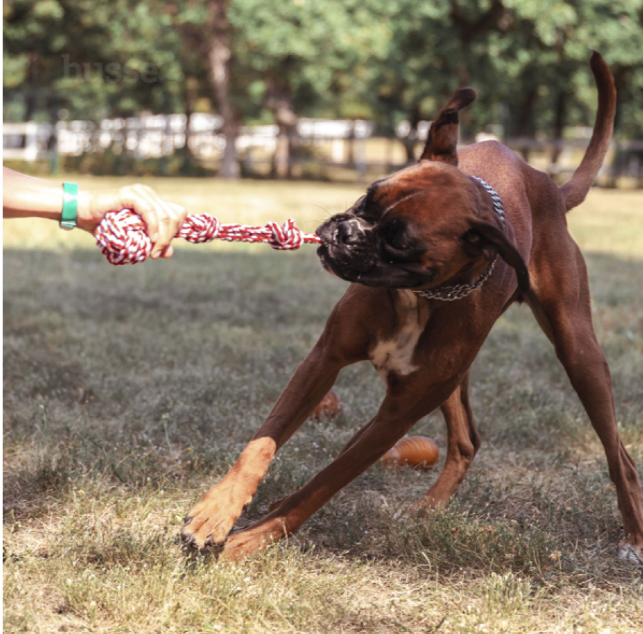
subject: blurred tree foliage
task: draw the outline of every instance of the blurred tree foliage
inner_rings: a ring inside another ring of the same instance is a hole
[[[152,2],[134,2],[130,0],[116,0],[103,4],[87,0],[10,0],[4,3],[4,94],[11,101],[21,101],[25,107],[20,119],[47,118],[46,102],[54,97],[75,117],[96,120],[103,117],[130,115],[145,109],[161,112],[177,111],[182,105],[178,98],[183,93],[186,77],[181,66],[180,39],[172,27],[170,16],[156,13]]]
[[[410,158],[415,144],[416,123],[431,118],[446,96],[457,87],[470,84],[478,90],[480,103],[463,117],[465,134],[493,125],[505,135],[531,137],[540,133],[550,138],[561,137],[566,126],[592,124],[597,100],[588,63],[591,47],[601,52],[613,70],[619,92],[617,134],[626,138],[643,136],[643,0],[281,0],[115,0],[102,4],[87,0],[4,0],[4,66],[5,120],[55,120],[62,109],[71,118],[94,119],[133,115],[145,109],[156,113],[210,111],[224,116],[224,132],[231,148],[226,176],[237,176],[234,140],[242,124],[276,122],[283,134],[283,156],[277,155],[275,170],[283,175],[288,154],[296,149],[296,120],[300,115],[372,119],[387,134],[403,119],[412,122],[407,147]]]

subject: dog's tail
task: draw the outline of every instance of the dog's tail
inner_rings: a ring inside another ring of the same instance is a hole
[[[613,77],[606,63],[600,54],[594,50],[590,63],[598,91],[598,110],[590,143],[580,165],[573,175],[571,179],[560,188],[566,207],[567,212],[583,202],[599,171],[608,150],[613,130],[616,105],[616,91]]]

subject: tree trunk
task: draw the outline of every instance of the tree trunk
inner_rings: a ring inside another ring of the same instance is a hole
[[[409,121],[410,127],[409,131],[406,137],[402,140],[406,153],[407,162],[412,163],[416,161],[415,153],[415,149],[418,139],[418,126],[421,119],[421,114],[419,106],[416,103],[411,110]]]
[[[193,92],[187,84],[183,96],[183,107],[186,118],[185,125],[185,141],[183,146],[176,149],[174,154],[180,159],[179,168],[179,174],[183,176],[188,176],[193,175],[193,168],[196,161],[196,157],[191,146],[191,133],[194,98]]]
[[[208,57],[210,73],[209,77],[218,106],[219,112],[223,120],[222,129],[225,140],[225,147],[219,172],[220,177],[226,179],[238,179],[240,175],[240,169],[237,157],[236,142],[239,132],[239,117],[230,100],[230,70],[232,53],[231,48],[231,28],[227,16],[228,0],[208,0],[209,22],[211,32],[208,49]]]
[[[191,147],[191,138],[192,116],[194,107],[194,103],[196,99],[197,91],[191,84],[191,78],[187,78],[184,89],[183,100],[184,113],[186,117],[185,130],[185,144],[183,150],[184,155],[190,159],[194,158],[194,154]]]
[[[533,116],[538,90],[536,85],[527,91],[522,101],[516,127],[516,136],[520,139],[533,139],[534,135]],[[530,149],[527,145],[520,148],[523,160],[528,163],[530,156]]]
[[[26,123],[32,120],[37,107],[37,103],[38,95],[35,87],[36,81],[37,53],[30,51],[28,58],[28,62],[26,86],[24,93],[24,110],[23,119]],[[25,149],[27,144],[27,139],[26,135],[22,135],[20,147]]]
[[[275,155],[275,170],[277,178],[290,178],[292,174],[292,153],[299,140],[297,125],[297,117],[294,111],[290,87],[285,79],[272,78],[269,82],[269,87],[266,101],[266,105],[272,112],[279,129],[279,135]]]
[[[567,95],[564,90],[561,90],[557,97],[553,132],[554,140],[554,145],[551,158],[551,164],[556,165],[562,152],[561,141],[562,143],[567,101]]]
[[[50,175],[57,175],[59,166],[58,143],[58,130],[57,126],[59,119],[59,112],[61,100],[58,94],[54,92],[47,97],[47,106],[51,128],[49,137],[47,143],[47,148],[49,155],[49,171]]]
[[[23,114],[24,121],[32,121],[37,105],[37,91],[30,86],[25,90],[24,95],[24,116]]]
[[[623,150],[619,150],[618,144],[614,144],[614,151],[611,162],[608,168],[608,177],[606,186],[612,188],[616,188],[618,179],[625,158]],[[622,66],[617,66],[612,68],[617,95],[622,95],[627,87],[629,68]],[[622,124],[622,100],[617,100],[614,123],[614,137],[617,137]],[[642,187],[640,177],[638,187]],[[633,159],[635,154],[631,154]]]
[[[349,135],[347,139],[345,147],[346,149],[346,154],[345,161],[348,166],[352,168],[355,164],[355,128],[356,124],[355,120],[352,120],[350,128]]]

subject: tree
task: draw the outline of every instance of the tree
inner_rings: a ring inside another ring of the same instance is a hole
[[[314,2],[295,0],[291,2],[269,3],[264,0],[236,0],[230,7],[229,17],[234,29],[233,49],[234,53],[233,75],[236,88],[245,91],[244,102],[248,116],[256,116],[267,109],[281,132],[276,168],[278,175],[287,176],[292,152],[297,143],[297,117],[304,115],[312,116],[326,113],[335,116],[342,115],[348,88],[353,84],[360,65],[372,56],[377,44],[373,34],[378,29],[373,27],[374,16],[370,10],[373,0],[357,1],[318,0]],[[358,98],[364,102],[362,92],[351,95],[354,103]]]
[[[411,121],[411,132],[405,142],[408,159],[413,160],[419,120],[430,117],[454,89],[471,84],[478,90],[478,106],[464,112],[461,124],[464,136],[489,124],[502,124],[505,136],[533,136],[540,133],[559,139],[570,125],[592,124],[595,108],[595,92],[588,64],[590,46],[602,52],[613,70],[619,92],[616,132],[628,138],[643,134],[643,0],[437,0],[419,3],[414,0],[291,0],[276,3],[265,0],[117,0],[103,5],[87,0],[7,0],[4,5],[5,118],[55,119],[61,107],[72,117],[97,120],[109,116],[130,116],[146,109],[155,112],[191,112],[211,105],[222,117],[226,145],[219,174],[231,178],[240,174],[235,141],[243,124],[276,122],[280,131],[280,156],[276,171],[284,176],[297,144],[297,120],[301,115],[375,119],[380,131],[391,135],[401,120]]]
[[[238,178],[240,174],[237,158],[236,143],[239,127],[239,116],[230,99],[230,76],[232,56],[231,37],[231,29],[227,14],[228,10],[228,0],[208,0],[208,27],[210,32],[208,42],[209,75],[223,121],[223,132],[226,142],[219,176],[228,179]]]
[[[44,97],[58,91],[71,116],[87,119],[131,115],[145,108],[159,112],[175,109],[173,86],[182,80],[180,69],[174,61],[180,43],[165,15],[153,12],[150,2],[135,2],[131,0],[115,0],[109,4],[98,5],[90,0],[14,0],[5,4],[4,47],[5,62],[11,70],[4,80],[9,96],[27,95],[34,87],[38,92],[35,105],[27,104],[23,116],[27,119],[39,111],[44,114]]]

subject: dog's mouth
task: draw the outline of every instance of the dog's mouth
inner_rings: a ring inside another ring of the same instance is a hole
[[[364,259],[360,259],[355,262],[339,249],[330,243],[320,245],[317,250],[317,254],[324,269],[328,272],[340,278],[350,282],[360,282],[361,278],[367,276],[373,267],[373,263],[369,263]]]
[[[412,289],[422,287],[431,282],[434,276],[421,269],[418,265],[386,263],[372,254],[368,255],[362,254],[356,258],[348,257],[343,249],[339,249],[331,244],[325,243],[317,249],[317,254],[324,269],[330,273],[346,281],[361,284],[372,287],[387,287]]]

